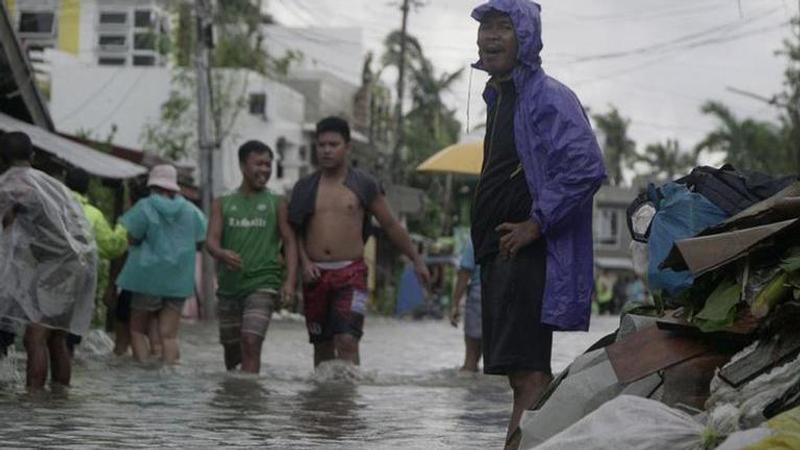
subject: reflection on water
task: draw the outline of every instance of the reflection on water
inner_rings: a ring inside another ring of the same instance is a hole
[[[31,396],[24,392],[24,356],[18,351],[0,363],[0,447],[123,448],[214,448],[219,447],[264,448],[388,449],[393,448],[497,448],[502,440],[511,400],[507,383],[504,378],[459,373],[455,370],[463,356],[462,334],[443,322],[403,322],[373,317],[368,323],[363,343],[363,367],[355,368],[333,362],[313,372],[310,350],[302,323],[275,321],[265,342],[263,373],[259,376],[225,373],[214,324],[185,324],[181,330],[182,362],[178,367],[138,366],[128,357],[112,357],[108,341],[100,335],[79,349],[73,375],[73,387],[65,392],[45,392]],[[589,334],[560,334],[555,337],[554,370],[558,370],[600,336],[615,327],[615,319],[602,319]]]
[[[323,384],[316,384],[309,389],[298,391],[297,408],[292,411],[292,419],[295,424],[302,424],[302,432],[308,434],[310,438],[338,441],[359,436],[366,426],[361,418],[360,413],[364,408],[356,385],[348,383],[327,383]]]

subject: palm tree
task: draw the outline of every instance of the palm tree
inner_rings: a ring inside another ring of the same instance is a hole
[[[775,124],[751,119],[739,120],[728,107],[718,101],[708,101],[700,108],[703,113],[714,116],[719,121],[719,126],[705,137],[695,148],[697,154],[706,151],[716,151],[725,153],[726,162],[740,169],[755,170],[773,174],[780,174],[785,173],[795,166],[795,162],[783,138],[781,130]]]
[[[660,143],[651,144],[646,147],[643,155],[638,155],[638,161],[643,162],[648,166],[651,175],[661,179],[672,180],[678,175],[681,175],[687,172],[697,164],[697,155],[691,152],[682,150],[678,141],[669,138],[665,143]]]
[[[457,141],[460,133],[461,123],[455,119],[456,110],[446,107],[442,97],[463,74],[463,68],[451,73],[443,73],[437,76],[434,72],[433,66],[428,60],[423,58],[418,69],[413,69],[411,73],[412,86],[411,90],[412,108],[406,115],[407,123],[411,129],[407,130],[409,138],[422,132],[428,140],[418,143],[423,145],[417,147],[414,155],[419,162],[428,157],[434,152]]]
[[[617,186],[622,184],[623,180],[623,168],[628,165],[636,161],[637,157],[635,149],[636,146],[634,141],[628,137],[628,128],[630,124],[630,120],[622,117],[615,106],[611,106],[609,112],[604,114],[593,114],[592,117],[596,125],[600,130],[604,136],[602,146],[606,168],[609,174],[609,182],[613,185]]]
[[[405,62],[409,75],[407,79],[411,100],[411,109],[404,115],[405,123],[406,146],[409,150],[408,167],[413,167],[438,150],[457,141],[461,130],[461,124],[456,118],[456,110],[447,107],[444,103],[443,96],[463,74],[463,69],[450,73],[437,74],[431,61],[426,58],[419,42],[414,36],[407,35]],[[384,68],[391,66],[399,66],[401,33],[393,30],[384,40],[384,52],[381,59],[383,67],[377,74],[378,78]]]

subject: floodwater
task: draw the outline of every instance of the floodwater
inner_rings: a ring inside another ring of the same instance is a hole
[[[181,330],[181,364],[175,368],[135,365],[130,358],[110,355],[110,340],[100,332],[86,338],[76,357],[71,388],[65,392],[48,392],[29,396],[24,389],[24,354],[18,351],[0,364],[0,448],[212,448],[221,447],[293,449],[476,449],[501,447],[512,398],[504,377],[457,373],[463,357],[463,333],[443,321],[409,322],[371,316],[367,322],[362,345],[362,366],[358,369],[335,363],[323,365],[316,373],[312,366],[312,352],[301,320],[274,320],[270,327],[262,358],[264,363],[260,377],[225,373],[215,324],[183,323]],[[595,341],[617,327],[617,317],[594,317],[590,333],[557,333],[554,340],[553,369],[558,372]]]

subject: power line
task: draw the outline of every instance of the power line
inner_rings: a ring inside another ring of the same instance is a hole
[[[677,47],[657,53],[654,57],[635,65],[616,70],[606,74],[592,77],[572,83],[579,85],[593,83],[606,80],[651,66],[664,61],[671,56],[665,56],[663,54],[672,53],[672,57],[676,56],[676,53],[681,50],[697,48],[712,45],[731,42],[749,37],[754,35],[763,34],[787,26],[791,22],[782,22],[776,26],[774,25],[748,31],[738,35],[721,38],[714,38],[687,44],[681,47]]]
[[[60,116],[55,122],[58,122],[78,113],[88,106],[95,100],[97,96],[110,86],[113,81],[126,69],[130,68],[126,66],[121,66],[115,71],[109,79],[88,96],[86,98],[82,103],[67,113]]]
[[[699,38],[742,27],[775,13],[780,8],[776,8],[764,12],[764,13],[744,21],[739,20],[721,25],[717,25],[701,31],[687,34],[674,39],[647,45],[627,50],[576,57],[570,63],[579,63],[602,60],[618,59],[622,57],[635,56],[644,54],[651,55],[655,51],[668,51],[674,48],[681,48],[680,44],[686,43]]]
[[[132,95],[136,87],[144,76],[148,69],[141,69],[141,72],[136,79],[133,84],[129,87],[127,91],[120,99],[115,106],[110,112],[106,113],[103,119],[98,123],[90,129],[96,129],[106,124],[122,107],[130,96]]]

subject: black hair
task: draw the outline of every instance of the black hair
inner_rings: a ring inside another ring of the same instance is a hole
[[[238,158],[240,163],[244,164],[251,153],[256,153],[260,154],[267,153],[270,159],[270,160],[274,159],[274,155],[272,149],[266,144],[260,141],[256,140],[250,140],[241,145],[238,150]]]
[[[65,179],[65,185],[70,189],[81,194],[85,194],[88,192],[90,180],[89,174],[84,170],[80,168],[72,168],[68,170]]]
[[[32,158],[33,154],[33,145],[28,135],[23,132],[9,132],[0,136],[0,158],[4,159],[7,163],[11,163],[21,161],[29,162]]]
[[[334,132],[341,135],[346,143],[350,142],[351,138],[349,125],[347,121],[339,117],[329,116],[317,122],[315,136],[318,138],[322,133],[329,132]]]

